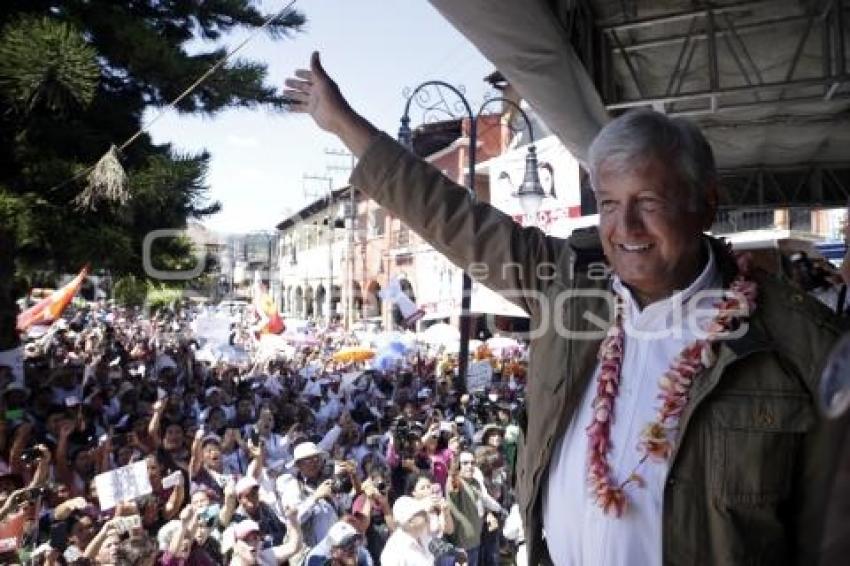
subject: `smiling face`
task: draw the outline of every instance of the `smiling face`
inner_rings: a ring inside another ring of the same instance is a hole
[[[316,455],[298,460],[296,465],[300,473],[309,480],[315,480],[322,474],[324,463],[324,458],[320,455]]]
[[[697,276],[704,260],[701,233],[710,227],[714,214],[713,186],[709,190],[704,207],[695,212],[689,205],[690,192],[669,164],[654,155],[627,169],[609,166],[604,161],[597,176],[596,196],[600,214],[600,235],[604,252],[616,274],[635,294],[641,304],[645,305],[666,297],[676,290],[686,288]]]

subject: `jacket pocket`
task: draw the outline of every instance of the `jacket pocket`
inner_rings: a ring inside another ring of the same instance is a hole
[[[794,470],[794,459],[804,434],[814,426],[815,420],[809,399],[806,395],[754,392],[742,394],[725,394],[716,398],[711,405],[711,423],[709,445],[711,452],[711,483],[713,494],[727,504],[764,505],[782,500],[790,493]]]

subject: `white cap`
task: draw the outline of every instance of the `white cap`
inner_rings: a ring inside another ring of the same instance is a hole
[[[353,539],[361,536],[354,527],[345,521],[338,521],[329,528],[326,536],[328,543],[332,548],[345,545]]]
[[[205,391],[205,397],[207,397],[216,392],[221,393],[223,392],[222,388],[218,386],[210,386],[212,387],[208,387]]]
[[[394,504],[392,510],[394,519],[401,524],[405,524],[418,514],[423,513],[427,514],[428,510],[426,506],[420,501],[408,496],[402,496],[397,499]]]
[[[245,476],[238,481],[235,487],[236,496],[240,496],[254,488],[259,487],[257,480],[251,476]]]
[[[250,534],[255,532],[259,533],[260,529],[259,524],[250,519],[246,519],[237,523],[234,528],[234,535],[237,540],[242,540]]]

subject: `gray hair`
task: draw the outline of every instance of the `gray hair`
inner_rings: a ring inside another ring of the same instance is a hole
[[[603,166],[614,167],[619,171],[625,171],[633,167],[649,156],[657,156],[672,163],[689,191],[687,201],[689,210],[701,212],[707,204],[706,188],[718,178],[712,149],[703,134],[693,123],[681,118],[671,118],[661,113],[648,109],[638,109],[627,112],[609,123],[599,132],[591,144],[588,154],[588,165],[591,183],[595,191],[598,186],[599,169]]]

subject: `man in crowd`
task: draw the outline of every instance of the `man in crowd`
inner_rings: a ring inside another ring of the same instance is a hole
[[[525,525],[530,564],[550,559],[557,564],[628,564],[811,563],[817,560],[828,481],[834,471],[834,454],[840,427],[820,422],[814,405],[822,363],[841,329],[830,313],[786,284],[735,259],[721,242],[704,235],[716,212],[718,178],[710,146],[695,126],[648,110],[627,113],[607,125],[592,143],[587,164],[600,213],[599,230],[559,240],[532,228],[523,229],[509,217],[470,196],[467,191],[390,139],[350,107],[315,55],[308,70],[299,70],[286,83],[293,110],[309,113],[320,127],[338,136],[360,161],[350,181],[483,284],[510,293],[511,299],[530,314],[532,329],[546,324],[531,345],[527,422],[523,426],[525,445],[518,462],[517,489]],[[596,262],[602,250],[608,265]]]
[[[334,498],[333,479],[325,473],[325,452],[312,442],[303,442],[294,449],[293,467],[297,468],[297,474],[290,476],[282,476],[278,481],[278,490],[283,504],[295,507],[298,511],[298,519],[302,527],[306,544],[313,546],[319,543],[327,534],[329,530],[339,517]]]

